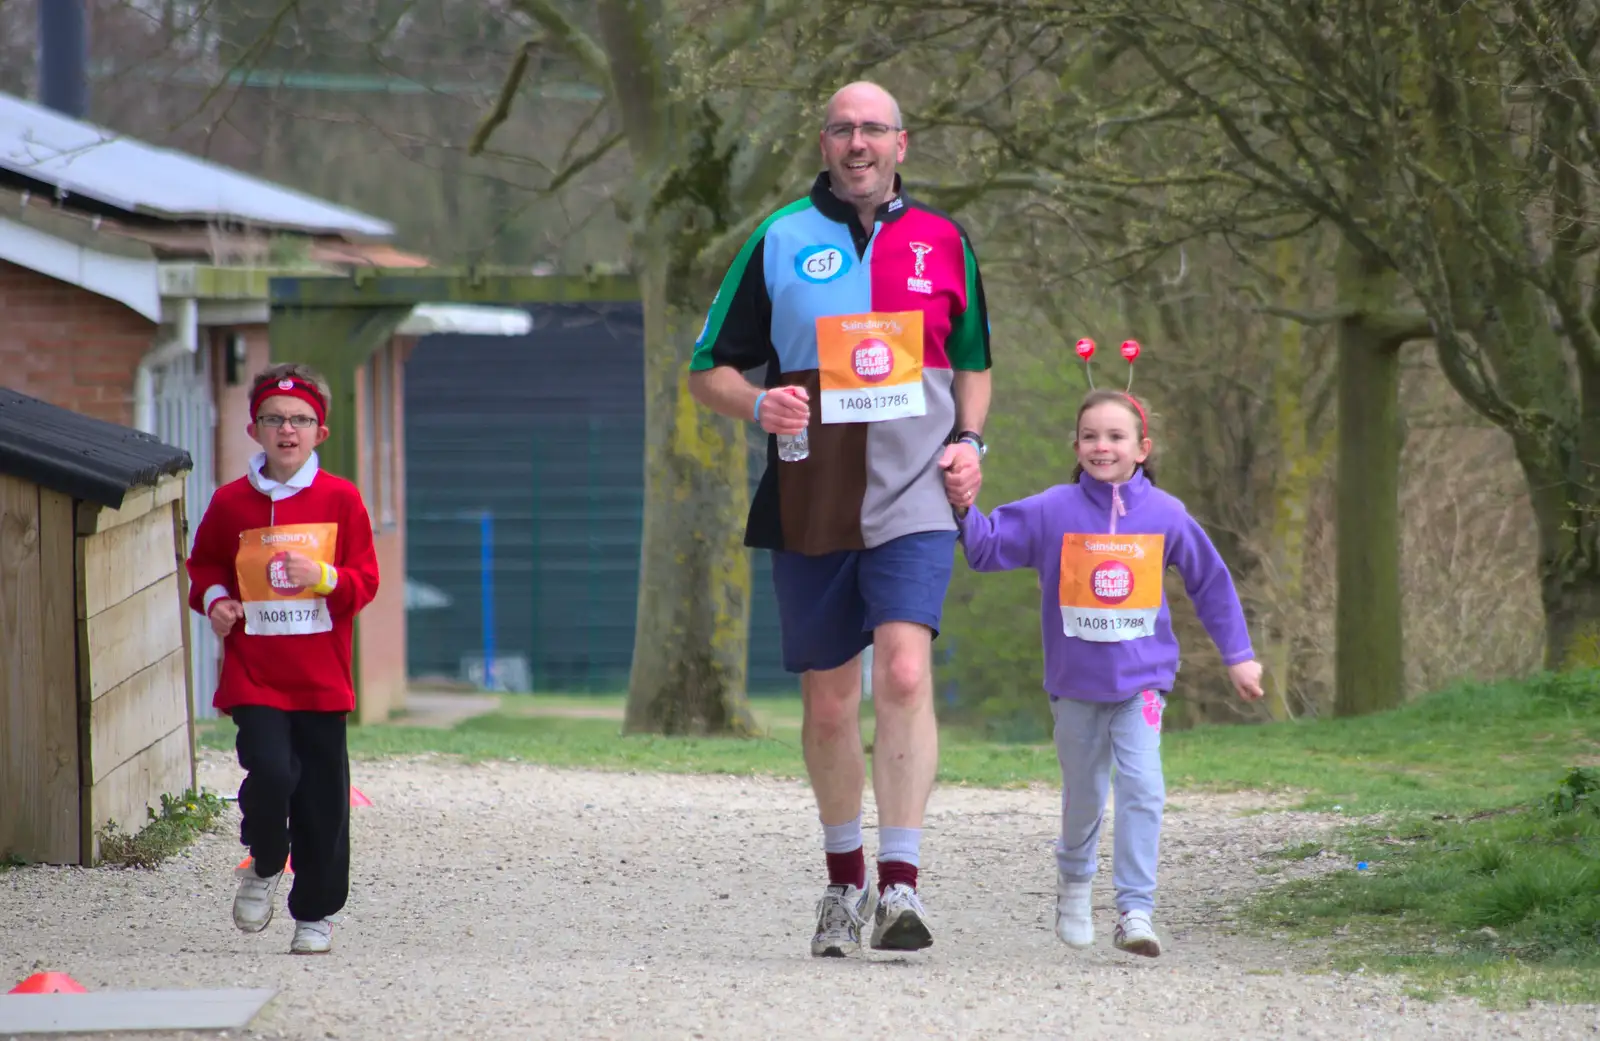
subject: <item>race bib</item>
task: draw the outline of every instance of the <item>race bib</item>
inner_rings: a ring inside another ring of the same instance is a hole
[[[921,416],[927,411],[922,377],[924,352],[922,311],[907,311],[820,317],[816,319],[822,423],[871,422]]]
[[[1158,534],[1114,535],[1091,535],[1067,533],[1062,540],[1059,593],[1065,635],[1095,642],[1123,642],[1153,635],[1163,595],[1164,536]]]
[[[332,631],[332,620],[325,599],[309,589],[296,589],[288,578],[287,567],[290,551],[323,563],[333,564],[338,524],[297,524],[251,529],[241,532],[236,571],[244,612],[246,634],[271,636],[312,634]]]

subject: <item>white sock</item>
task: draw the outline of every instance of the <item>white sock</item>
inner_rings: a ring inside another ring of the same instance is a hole
[[[877,861],[898,861],[908,863],[914,867],[919,867],[920,828],[890,827],[884,826],[879,829],[880,838]]]
[[[856,818],[843,824],[831,825],[824,824],[824,845],[825,853],[836,854],[848,853],[863,846],[862,817],[859,813]]]

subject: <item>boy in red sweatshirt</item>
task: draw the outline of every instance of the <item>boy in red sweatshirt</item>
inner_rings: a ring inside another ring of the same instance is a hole
[[[260,373],[252,383],[249,433],[264,449],[250,460],[246,475],[217,490],[200,522],[187,566],[191,581],[190,606],[206,616],[223,644],[223,661],[213,704],[237,725],[236,749],[245,777],[238,792],[242,844],[249,848],[252,860],[240,868],[232,918],[240,931],[261,932],[273,917],[275,895],[292,848],[295,876],[287,906],[296,923],[291,953],[325,953],[331,949],[331,917],[343,908],[349,891],[349,775],[345,717],[354,709],[352,639],[354,618],[373,598],[380,582],[370,518],[355,484],[320,470],[315,449],[327,438],[328,384],[315,370],[300,364],[280,364]]]

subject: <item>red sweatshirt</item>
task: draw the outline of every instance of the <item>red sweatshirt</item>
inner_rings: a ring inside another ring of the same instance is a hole
[[[218,489],[201,519],[187,566],[191,581],[190,607],[207,615],[207,592],[246,602],[246,615],[225,638],[221,672],[212,704],[224,714],[236,705],[262,705],[288,710],[348,712],[354,709],[352,658],[353,626],[355,615],[373,600],[380,582],[369,514],[354,483],[317,469],[314,459],[285,486],[260,478],[258,456],[250,474]],[[292,548],[333,565],[333,588],[322,594],[296,591],[282,584],[281,566],[274,552]],[[332,538],[332,553],[309,549]],[[246,588],[241,596],[241,571]]]

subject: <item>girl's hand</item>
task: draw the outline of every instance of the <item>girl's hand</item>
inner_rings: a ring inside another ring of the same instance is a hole
[[[1240,697],[1247,701],[1257,701],[1265,695],[1261,684],[1262,667],[1256,660],[1250,660],[1228,667],[1229,677]]]

